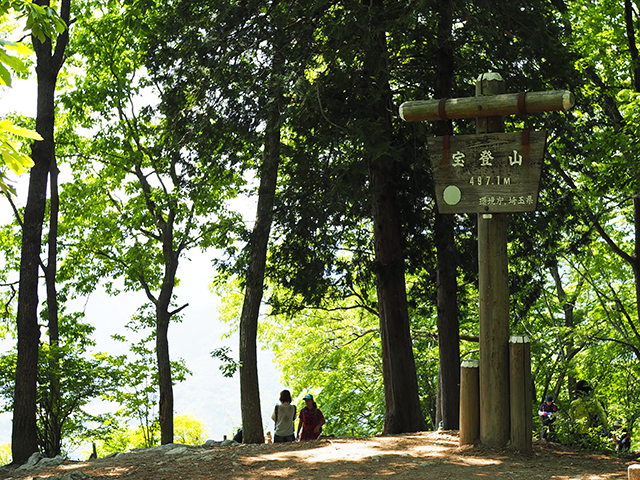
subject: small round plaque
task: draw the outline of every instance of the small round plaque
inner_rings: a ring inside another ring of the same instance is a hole
[[[458,187],[454,185],[450,185],[444,189],[443,196],[444,202],[449,205],[456,205],[460,202],[461,198],[461,192]]]

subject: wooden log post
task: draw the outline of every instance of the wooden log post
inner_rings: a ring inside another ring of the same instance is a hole
[[[480,435],[480,412],[479,389],[479,366],[477,360],[462,362],[461,368],[460,391],[460,418],[459,441],[459,445],[467,445],[476,443],[479,439]]]
[[[570,109],[575,104],[575,97],[571,92],[563,90],[555,91],[518,93],[514,94],[496,94],[491,96],[458,98],[454,98],[443,100],[425,100],[404,102],[399,109],[399,116],[406,121],[433,121],[449,119],[495,116],[501,116],[513,114],[534,113]]]
[[[633,464],[628,467],[628,480],[640,480],[640,464]]]
[[[509,343],[510,385],[510,428],[511,446],[521,452],[527,454],[532,453],[532,431],[533,427],[532,412],[532,393],[530,347],[529,336],[512,336]]]
[[[479,297],[480,367],[480,439],[483,444],[494,447],[503,447],[507,445],[510,435],[510,422],[505,412],[509,410],[508,400],[509,384],[508,344],[509,336],[509,301],[508,278],[507,233],[507,213],[494,213],[492,214],[478,214]],[[479,76],[476,85],[476,96],[503,94],[505,86],[502,77],[495,72]],[[502,116],[494,117],[478,117],[477,122],[477,134],[504,132],[504,121]]]

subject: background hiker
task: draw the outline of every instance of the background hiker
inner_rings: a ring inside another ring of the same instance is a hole
[[[297,435],[301,441],[317,439],[321,433],[322,427],[325,423],[325,419],[322,413],[318,408],[311,393],[304,396],[305,406],[300,412],[297,433]],[[302,433],[300,436],[300,431],[302,428]]]
[[[630,434],[626,428],[622,426],[620,421],[616,420],[613,425],[614,429],[612,435],[617,451],[629,451],[631,445]]]
[[[291,395],[289,390],[283,390],[280,394],[280,404],[275,406],[272,418],[275,422],[274,435],[273,439],[274,443],[290,442],[295,440],[294,431],[294,422],[296,415],[296,406],[291,404],[292,400]]]
[[[554,402],[553,396],[547,396],[545,400],[541,405],[539,409],[538,414],[541,418],[542,424],[542,428],[541,439],[546,439],[547,435],[546,431],[548,428],[548,435],[551,436],[553,432],[554,428],[553,424],[556,420],[556,416],[558,411],[558,407]]]
[[[589,433],[590,429],[598,428],[601,435],[608,435],[609,431],[606,413],[601,403],[594,393],[594,389],[585,380],[581,380],[576,383],[574,394],[576,398],[571,402],[569,410],[570,415],[574,423],[574,428],[577,433],[583,435]]]

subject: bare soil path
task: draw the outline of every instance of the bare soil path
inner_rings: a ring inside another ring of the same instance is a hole
[[[284,479],[303,480],[354,479],[387,479],[422,480],[428,479],[485,480],[493,479],[616,480],[627,479],[627,466],[636,462],[637,455],[628,454],[624,457],[584,453],[551,443],[535,443],[533,455],[523,455],[508,449],[493,449],[481,446],[459,446],[457,432],[449,431],[365,438],[347,438],[325,439],[312,442],[264,445],[239,445],[215,448],[172,445],[120,454],[116,457],[82,462],[67,462],[57,467],[41,469],[36,466],[30,470],[22,470],[5,467],[0,468],[0,480],[33,480],[47,478],[51,480],[258,480]]]

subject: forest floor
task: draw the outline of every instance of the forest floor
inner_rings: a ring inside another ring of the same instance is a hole
[[[533,443],[533,455],[524,455],[508,449],[494,449],[483,446],[459,446],[457,432],[446,431],[364,438],[347,438],[323,439],[311,442],[261,445],[238,445],[222,447],[199,447],[172,445],[124,453],[112,458],[97,459],[85,462],[67,462],[57,467],[41,469],[36,466],[29,470],[0,467],[0,480],[35,480],[39,479],[60,480],[106,479],[113,480],[274,480],[282,478],[301,480],[395,478],[408,480],[441,479],[471,480],[500,479],[556,479],[560,480],[595,479],[627,479],[627,466],[636,463],[637,453],[623,456],[592,454],[578,451],[553,443]]]

